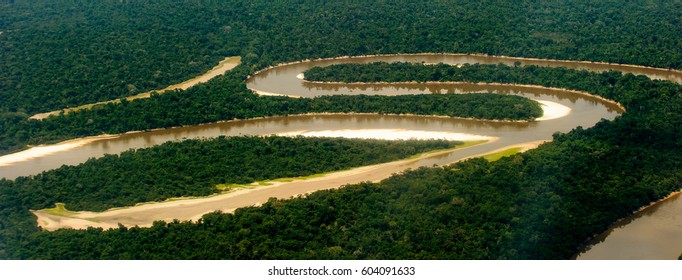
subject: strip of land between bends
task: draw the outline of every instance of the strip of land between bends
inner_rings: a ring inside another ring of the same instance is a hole
[[[539,85],[527,84],[506,83],[490,82],[477,82],[455,81],[427,81],[423,82],[419,81],[391,82],[336,82],[312,81],[303,79],[306,83],[317,84],[340,85],[365,85],[369,86],[374,85],[468,85],[491,86],[505,86],[519,88],[519,89],[526,88],[568,92],[594,98],[607,103],[617,106],[622,112],[626,111],[625,107],[618,102],[601,96],[584,91],[575,90],[566,88],[548,87]],[[250,89],[259,95],[284,96],[299,98],[301,96],[294,96],[272,93],[263,92],[255,89]]]

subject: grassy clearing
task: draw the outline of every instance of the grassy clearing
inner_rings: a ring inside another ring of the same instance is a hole
[[[220,184],[216,185],[216,189],[223,193],[233,191],[238,189],[251,188],[261,186],[267,186],[271,185],[275,183],[284,183],[291,182],[297,180],[305,180],[315,178],[322,177],[328,174],[343,171],[342,169],[338,171],[330,171],[330,172],[314,174],[306,176],[293,177],[281,178],[270,180],[258,181],[248,184]]]
[[[457,148],[464,148],[480,144],[488,142],[488,140],[478,140],[474,141],[463,141],[463,144],[458,146],[455,147]]]
[[[272,180],[272,181],[277,182],[290,182],[296,180],[303,180],[315,178],[322,177],[328,174],[334,173],[347,170],[347,169],[343,170],[333,171],[323,173],[319,173],[306,176],[302,176],[286,178],[280,178]]]
[[[522,152],[522,147],[515,147],[513,148],[508,149],[498,152],[484,155],[483,158],[491,162],[494,161],[498,160],[503,157],[512,155],[518,153]]]
[[[218,184],[217,186],[216,184],[216,189],[222,192],[226,192],[238,188],[244,187],[244,185],[238,184]]]
[[[62,216],[71,216],[77,214],[74,212],[70,211],[65,208],[65,204],[63,203],[55,203],[55,207],[53,208],[43,209],[39,211],[41,211],[48,214]]]

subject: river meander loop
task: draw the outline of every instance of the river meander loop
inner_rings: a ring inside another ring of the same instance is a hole
[[[0,176],[5,177],[19,170],[28,170],[27,175],[58,167],[62,164],[77,164],[91,157],[97,157],[107,153],[118,153],[133,148],[149,147],[168,141],[202,137],[216,137],[220,135],[281,135],[348,136],[369,131],[399,131],[405,135],[461,135],[480,137],[489,141],[482,145],[425,155],[418,158],[359,168],[330,174],[319,178],[274,183],[268,186],[208,197],[146,204],[101,212],[73,212],[68,215],[54,215],[35,210],[39,225],[46,229],[53,230],[58,228],[115,227],[120,223],[127,226],[150,226],[154,220],[196,220],[206,213],[218,210],[229,212],[237,208],[262,203],[271,197],[284,198],[363,181],[378,181],[403,170],[422,166],[441,165],[512,146],[519,146],[551,140],[555,132],[567,132],[578,126],[591,127],[602,119],[612,120],[624,111],[619,104],[587,93],[568,90],[527,85],[453,83],[340,84],[315,83],[301,79],[301,73],[314,66],[325,66],[338,63],[402,62],[441,63],[454,65],[471,64],[513,64],[518,61],[523,64],[603,71],[612,69],[628,73],[643,74],[653,78],[682,82],[682,72],[635,66],[613,64],[454,54],[418,54],[414,55],[390,55],[328,59],[290,63],[266,69],[255,74],[247,80],[247,87],[258,94],[306,97],[336,94],[373,94],[388,95],[430,93],[488,92],[517,95],[540,101],[548,113],[541,121],[527,122],[501,122],[428,116],[361,114],[314,114],[232,121],[144,132],[129,133],[104,139],[97,139],[68,149],[21,160],[13,160],[0,167]]]

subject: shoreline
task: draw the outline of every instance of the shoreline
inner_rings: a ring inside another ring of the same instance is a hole
[[[530,99],[540,103],[541,107],[543,110],[543,115],[540,117],[535,119],[535,121],[545,121],[552,120],[564,117],[568,115],[572,112],[571,108],[555,102],[544,100],[540,100]]]
[[[545,143],[551,142],[553,140],[538,140],[534,141],[510,145],[493,150],[464,158],[457,161],[463,161],[469,159],[481,157],[491,154],[503,151],[514,148],[522,148],[518,153],[523,153],[530,150],[534,149]],[[456,161],[450,164],[457,162]]]
[[[113,103],[119,103],[122,98],[128,101],[139,99],[150,98],[153,93],[162,94],[167,91],[179,89],[185,90],[191,87],[208,81],[213,78],[223,74],[239,65],[241,62],[241,56],[233,56],[231,57],[227,57],[221,61],[211,69],[203,74],[200,75],[173,85],[168,86],[162,89],[152,90],[131,96],[105,101],[87,104],[69,108],[65,108],[48,112],[34,114],[28,118],[30,119],[41,120],[53,115],[59,115],[62,111],[65,114],[84,109],[89,109],[95,106]]]
[[[363,85],[367,86],[378,85],[435,85],[443,84],[448,85],[468,85],[491,86],[507,86],[523,88],[529,88],[547,90],[563,91],[590,97],[616,106],[624,112],[627,111],[623,105],[616,101],[608,99],[598,95],[587,92],[565,88],[548,87],[539,85],[510,83],[512,84],[492,82],[494,83],[478,82],[464,82],[454,81],[438,82],[434,81],[420,82],[416,81],[398,82],[353,82],[349,83],[341,82],[332,82],[316,81],[302,80],[306,82],[313,84],[340,85],[338,86],[347,85]],[[259,90],[249,89],[255,92]],[[272,92],[268,94],[274,95]],[[282,96],[289,96],[287,95],[279,95]]]
[[[382,115],[416,116],[440,117],[469,120],[492,122],[506,122],[513,123],[515,122],[520,123],[552,120],[566,116],[572,112],[572,109],[559,103],[544,100],[528,99],[538,102],[543,110],[543,116],[530,120],[519,120],[497,119],[486,119],[465,117],[438,115],[401,114],[389,114],[385,113]],[[258,95],[267,96],[277,96],[293,98],[305,98],[300,96],[279,94],[252,89],[249,89]],[[605,99],[603,100],[618,106],[625,111],[619,103]],[[498,84],[504,86],[508,85],[513,86],[517,86],[512,84]],[[329,114],[327,113],[306,113],[309,114]],[[544,113],[550,111],[550,116]],[[373,114],[371,113],[358,113],[361,114]],[[566,90],[564,91],[574,92],[570,90]],[[470,83],[462,83],[465,84],[472,84]],[[338,114],[336,113],[328,113],[331,114]],[[544,109],[548,107],[548,110]]]
[[[624,223],[634,217],[635,218],[640,215],[643,215],[645,211],[653,207],[655,207],[666,201],[682,195],[682,189],[680,190],[674,191],[662,198],[658,200],[649,202],[650,204],[644,205],[633,211],[629,215],[625,217],[620,218],[608,225],[606,229],[594,235],[587,239],[577,248],[577,252],[569,259],[574,260],[578,260],[579,257],[590,250],[594,246],[605,241],[601,240],[595,240],[604,234],[604,238],[608,237],[615,228],[619,228],[625,226],[634,220]],[[600,241],[595,243],[592,241]]]
[[[54,144],[33,146],[21,151],[14,153],[0,156],[0,167],[10,165],[15,163],[37,158],[56,153],[66,151],[90,144],[90,143],[101,140],[113,139],[119,137],[119,134],[101,134],[103,135],[92,136],[67,140]]]
[[[682,69],[669,69],[657,67],[607,62],[579,60],[565,60],[546,58],[533,58],[498,55],[493,55],[482,53],[453,53],[443,52],[439,53],[433,52],[426,52],[424,53],[405,53],[379,54],[352,56],[348,55],[344,56],[300,60],[291,62],[284,62],[274,65],[272,65],[257,71],[252,74],[247,76],[246,80],[249,80],[250,78],[270,69],[293,64],[309,62],[339,60],[344,59],[390,57],[393,56],[431,56],[435,55],[450,56],[456,56],[463,57],[467,56],[479,58],[494,58],[512,60],[516,60],[523,63],[524,61],[535,62],[548,62],[572,64],[585,65],[594,65],[612,67],[617,67],[649,70],[662,71],[682,75]],[[596,71],[587,70],[593,72],[598,72]],[[621,70],[615,70],[622,72]]]
[[[333,130],[311,131],[304,130],[288,132],[277,134],[279,136],[292,137],[296,136],[313,137],[335,137],[357,139],[372,139],[395,140],[413,140],[411,139],[422,140],[435,139],[453,141],[492,141],[496,137],[463,133],[428,131],[400,129],[344,129],[340,130]]]

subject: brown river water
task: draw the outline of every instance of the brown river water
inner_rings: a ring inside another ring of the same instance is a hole
[[[491,64],[504,63],[510,65],[517,61],[527,64],[584,69],[599,71],[610,69],[647,75],[653,78],[673,80],[682,84],[682,73],[658,69],[581,62],[547,61],[530,59],[464,55],[425,54],[421,55],[404,55],[346,58],[303,62],[280,66],[263,71],[250,78],[247,82],[248,87],[256,92],[307,97],[334,94],[380,94],[387,95],[425,93],[491,92],[524,96],[533,99],[558,103],[573,109],[568,116],[550,120],[533,122],[496,122],[435,117],[356,114],[303,115],[232,121],[144,132],[130,133],[107,139],[95,140],[78,147],[0,166],[0,177],[12,178],[34,174],[66,164],[75,165],[93,157],[99,157],[105,154],[116,154],[130,149],[149,147],[169,141],[225,135],[267,135],[300,131],[312,131],[358,129],[394,129],[455,132],[496,137],[498,140],[436,157],[427,157],[410,167],[448,164],[462,158],[483,153],[511,145],[541,140],[550,140],[554,132],[567,132],[578,126],[590,127],[602,119],[612,120],[623,111],[617,105],[598,98],[563,90],[511,85],[445,84],[340,85],[311,83],[295,77],[312,66],[324,66],[336,63],[367,63],[377,61],[399,61],[456,64],[474,63]],[[609,245],[610,238],[606,237],[604,242],[594,245],[585,255],[604,246],[614,246],[618,248],[631,245],[631,241]],[[667,200],[655,208],[662,209],[676,200]],[[658,240],[663,237],[649,236],[647,240]],[[646,258],[671,258],[667,256],[647,256]],[[682,252],[682,243],[677,247],[678,255]],[[678,236],[682,236],[682,229],[678,227]],[[396,168],[393,173],[403,171]]]

